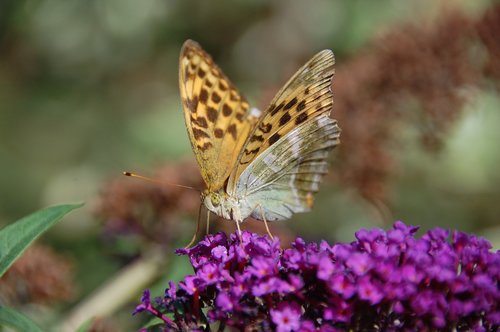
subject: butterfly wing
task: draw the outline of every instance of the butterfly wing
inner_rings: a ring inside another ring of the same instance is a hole
[[[238,157],[237,163],[234,168],[229,179],[227,187],[228,193],[236,193],[237,182],[244,170],[261,154],[296,127],[323,114],[329,114],[333,103],[331,87],[331,83],[334,72],[334,53],[330,50],[323,50],[310,59],[303,67],[299,69],[277,94],[249,136]]]
[[[331,83],[334,72],[334,56],[332,51],[325,50],[318,53],[301,68],[297,72],[278,93],[246,142],[239,156],[238,162],[233,171],[228,183],[227,189],[230,194],[246,198],[251,207],[261,206],[265,213],[267,220],[287,219],[292,213],[308,211],[312,206],[313,194],[318,191],[319,181],[327,169],[328,152],[339,143],[340,130],[335,120],[329,117],[333,101]],[[255,209],[253,216],[262,220],[260,209]]]
[[[256,207],[261,206],[268,221],[287,219],[294,213],[305,212],[312,208],[313,202],[313,196],[319,189],[319,183],[323,175],[327,172],[329,151],[335,147],[339,142],[340,129],[336,121],[330,118],[328,114],[324,113],[296,127],[262,153],[247,167],[238,180],[237,187],[238,195],[245,198],[248,205],[254,208],[252,216],[257,219],[262,219],[262,211]]]
[[[258,120],[251,111],[247,102],[212,59],[201,47],[198,43],[189,40],[184,43],[181,52],[179,70],[179,83],[185,118],[186,125],[191,144],[200,168],[202,176],[209,191],[215,191],[223,187],[237,159],[239,153]]]

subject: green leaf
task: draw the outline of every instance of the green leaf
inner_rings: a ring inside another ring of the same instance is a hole
[[[146,324],[142,326],[142,328],[149,329],[150,329],[157,326],[164,326],[165,322],[159,318],[157,317],[153,317],[153,318],[149,320]]]
[[[13,309],[5,307],[0,306],[0,326],[8,326],[13,328],[19,331],[24,331],[43,332],[43,330],[34,322],[29,318],[23,314]]]
[[[71,204],[54,206],[40,210],[13,223],[0,230],[0,278],[19,256],[24,252],[31,242],[52,226],[64,216],[71,211],[83,205],[83,203],[78,204]]]
[[[77,330],[77,332],[86,332],[91,330],[92,325],[94,318],[90,318],[80,325],[80,326]]]

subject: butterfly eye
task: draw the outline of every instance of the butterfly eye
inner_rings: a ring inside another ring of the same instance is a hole
[[[220,199],[218,195],[211,195],[210,200],[211,198],[211,202],[214,207],[219,205],[220,203]]]

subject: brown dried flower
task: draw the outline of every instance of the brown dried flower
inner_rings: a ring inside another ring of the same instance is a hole
[[[447,130],[460,114],[466,101],[463,89],[469,87],[479,87],[484,80],[484,72],[498,80],[500,73],[500,43],[494,32],[500,28],[500,6],[497,5],[476,22],[457,11],[448,11],[436,23],[422,26],[410,25],[396,26],[392,31],[376,41],[366,51],[339,65],[334,82],[335,102],[333,114],[343,129],[337,169],[339,180],[348,186],[356,188],[363,197],[374,203],[387,202],[387,182],[396,171],[397,163],[392,151],[403,148],[400,143],[401,132],[408,128],[418,128],[424,146],[433,151],[437,151]],[[470,54],[482,40],[488,53],[489,61],[485,64]]]
[[[500,31],[500,5],[496,5],[487,11],[483,17],[483,18],[476,22],[475,27],[480,38],[485,47],[487,55],[487,60],[484,66],[484,74],[489,78],[495,81],[497,89],[500,88],[500,39],[498,36],[498,31]]]
[[[52,304],[58,302],[71,300],[75,294],[75,286],[73,281],[72,266],[67,259],[57,254],[50,248],[40,244],[35,244],[30,247],[25,252],[9,269],[0,279],[0,303],[7,303],[10,305],[21,305],[30,303],[45,304]]]
[[[203,188],[203,182],[197,166],[194,161],[183,161],[173,165],[168,165],[156,171],[154,177],[160,184],[155,184],[131,178],[121,178],[113,181],[103,188],[100,201],[96,210],[97,215],[104,220],[106,230],[110,233],[137,233],[157,243],[169,243],[173,240],[178,238],[183,226],[181,221],[184,216],[196,220],[200,203],[199,192],[170,185],[168,184],[180,184],[197,188]]]

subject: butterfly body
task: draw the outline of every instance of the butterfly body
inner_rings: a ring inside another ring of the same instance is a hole
[[[253,209],[243,197],[239,197],[231,196],[224,191],[226,190],[222,190],[215,192],[204,192],[202,195],[202,201],[205,206],[212,212],[225,219],[229,220],[233,220],[241,222],[246,218],[251,215]]]
[[[209,55],[194,41],[186,41],[181,52],[179,80],[186,124],[191,143],[207,188],[202,195],[202,202],[209,210],[222,217],[240,223],[248,217],[269,221],[289,219],[294,213],[309,211],[312,207],[314,195],[319,189],[319,182],[327,171],[329,151],[339,143],[340,129],[335,121],[329,116],[333,102],[331,88],[334,58],[330,50],[321,51],[301,68],[282,88],[264,112],[251,108],[246,100],[215,64]]]

